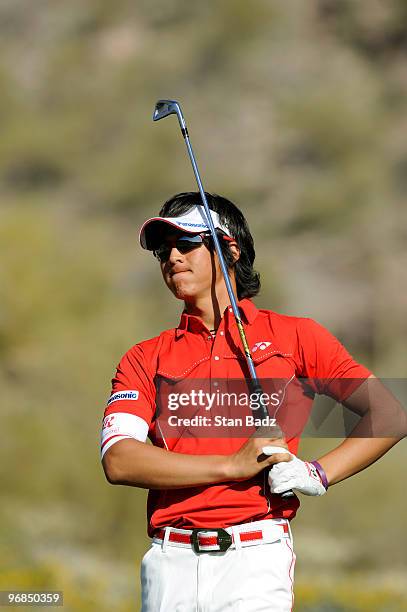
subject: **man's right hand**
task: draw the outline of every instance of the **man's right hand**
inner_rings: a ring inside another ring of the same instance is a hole
[[[284,439],[280,438],[267,438],[253,437],[248,439],[237,452],[229,456],[227,460],[227,469],[228,479],[239,481],[249,479],[267,467],[271,467],[277,463],[290,461],[292,458],[290,454],[284,451],[289,449]],[[277,447],[276,450],[281,448],[281,453],[278,452],[270,454],[268,447]]]

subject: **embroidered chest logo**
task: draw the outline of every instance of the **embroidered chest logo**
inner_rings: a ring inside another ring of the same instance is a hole
[[[262,342],[258,342],[254,345],[252,349],[251,348],[252,353],[256,352],[258,350],[264,350],[270,346],[271,344],[271,342],[263,341]]]

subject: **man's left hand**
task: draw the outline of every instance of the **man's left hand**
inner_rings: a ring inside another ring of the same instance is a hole
[[[292,453],[292,459],[287,462],[279,462],[270,469],[268,479],[271,493],[276,494],[280,494],[294,489],[306,495],[313,496],[320,496],[326,493],[326,489],[323,485],[317,470],[313,464],[301,460]]]

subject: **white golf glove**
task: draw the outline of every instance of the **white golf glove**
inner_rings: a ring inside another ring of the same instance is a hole
[[[287,462],[281,462],[276,464],[270,470],[268,478],[271,493],[276,494],[281,494],[289,490],[296,490],[306,495],[313,496],[320,496],[326,494],[326,489],[316,467],[312,463],[303,461],[290,452],[291,460]],[[288,453],[289,451],[275,447],[263,447],[263,453],[269,455],[279,452]]]

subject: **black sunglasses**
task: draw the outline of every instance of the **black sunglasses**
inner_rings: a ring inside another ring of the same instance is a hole
[[[162,264],[168,261],[171,251],[175,247],[181,254],[185,254],[194,249],[198,248],[204,244],[208,247],[210,247],[212,243],[212,238],[210,232],[206,233],[194,234],[184,234],[172,241],[166,241],[156,249],[152,251],[154,255]],[[223,233],[219,236],[228,241],[232,241],[233,239]]]
[[[171,252],[174,247],[182,254],[188,253],[192,250],[201,246],[205,243],[209,245],[210,234],[203,234],[185,234],[172,241],[167,241],[160,245],[157,249],[153,250],[154,255],[161,263],[165,263],[169,258]]]

